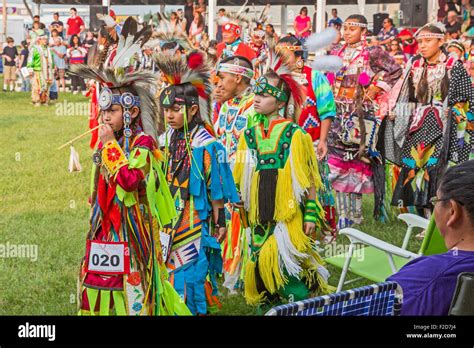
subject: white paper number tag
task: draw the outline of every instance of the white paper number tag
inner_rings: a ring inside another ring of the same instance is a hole
[[[165,262],[167,261],[170,249],[170,241],[171,237],[170,234],[164,233],[165,232],[160,232],[160,240],[162,249],[163,261],[163,262],[167,263]]]
[[[101,274],[130,274],[130,265],[129,248],[127,242],[104,242],[90,241],[87,242],[87,272]]]

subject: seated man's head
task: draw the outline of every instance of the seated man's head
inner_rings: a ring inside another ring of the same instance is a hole
[[[437,192],[437,196],[431,199],[434,205],[434,213],[437,226],[445,240],[445,243],[448,249],[456,247],[462,250],[474,250],[474,181],[473,177],[474,169],[474,160],[470,160],[448,169],[442,178]]]
[[[219,79],[218,86],[221,90],[223,100],[228,100],[240,94],[250,86],[251,78],[245,75],[246,73],[250,74],[253,69],[253,65],[247,58],[240,56],[234,56],[223,59],[219,64],[217,75]],[[240,66],[242,68],[240,73],[238,70]]]

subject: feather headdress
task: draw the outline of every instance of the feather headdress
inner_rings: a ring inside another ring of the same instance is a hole
[[[198,104],[201,117],[206,124],[211,124],[210,118],[211,110],[211,101],[210,97],[212,92],[212,88],[210,80],[210,67],[206,60],[205,54],[200,51],[196,50],[191,52],[188,56],[184,57],[166,55],[161,53],[154,56],[155,63],[161,72],[163,81],[170,86],[190,84],[196,89],[199,101],[191,100],[182,100],[187,105]],[[166,92],[165,89],[162,94]]]
[[[304,86],[300,82],[295,74],[293,74],[294,68],[290,63],[288,56],[281,53],[281,51],[276,51],[272,49],[269,51],[265,72],[273,72],[277,75],[286,83],[289,88],[291,92],[291,96],[287,96],[292,98],[295,103],[300,106],[302,105],[306,95],[306,90]]]
[[[268,19],[268,16],[271,6],[270,4],[267,4],[258,15],[256,14],[252,21],[254,23],[254,27],[257,28],[265,25]]]
[[[306,45],[309,51],[316,52],[325,48],[329,47],[336,39],[338,34],[335,28],[329,27],[321,32],[310,35],[306,41]],[[337,56],[331,55],[317,55],[311,65],[311,67],[316,70],[326,72],[336,72],[340,70],[343,66],[343,62],[341,58]]]
[[[246,0],[242,7],[236,12],[226,12],[226,15],[218,19],[218,24],[223,26],[223,30],[228,30],[233,28],[230,27],[240,27],[240,32],[236,33],[240,35],[241,32],[249,27],[250,23],[249,17],[247,18],[249,10],[246,6],[249,0]]]
[[[82,64],[75,65],[71,65],[69,72],[85,79],[91,79],[99,82],[101,88],[115,89],[128,88],[132,90],[134,95],[139,98],[140,115],[144,132],[152,136],[156,137],[156,113],[157,107],[153,92],[156,88],[156,78],[154,74],[148,71],[133,71],[133,59],[136,53],[140,51],[142,45],[148,40],[151,35],[151,30],[146,27],[139,31],[136,20],[130,17],[126,20],[121,33],[116,55],[110,66],[105,68],[94,67]]]
[[[178,49],[182,49],[186,52],[192,51],[193,47],[187,36],[183,32],[178,30],[173,31],[158,31],[153,34],[153,41],[157,40],[159,42],[159,46],[163,47],[162,46],[167,43],[174,43],[177,50]]]

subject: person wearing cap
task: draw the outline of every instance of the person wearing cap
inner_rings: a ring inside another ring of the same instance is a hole
[[[51,51],[47,44],[48,42],[48,37],[42,29],[37,32],[38,36],[35,45],[33,46],[28,59],[27,67],[29,71],[32,82],[32,101],[35,106],[46,105],[49,101],[49,90],[54,78],[54,63]]]
[[[233,56],[242,56],[246,58],[253,63],[256,58],[256,54],[248,45],[243,42],[241,38],[242,32],[242,18],[238,15],[228,14],[225,19],[220,21],[223,26],[223,41],[217,45],[217,55],[218,59],[221,59]]]

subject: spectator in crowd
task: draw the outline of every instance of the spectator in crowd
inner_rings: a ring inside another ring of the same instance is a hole
[[[66,62],[67,54],[67,50],[66,46],[62,42],[61,37],[56,37],[54,40],[54,45],[51,50],[52,50],[55,69],[56,80],[58,80],[61,87],[61,92],[65,92],[65,71],[67,67]]]
[[[268,23],[265,27],[266,37],[267,43],[271,44],[269,43],[273,42],[275,44],[278,42],[279,38],[274,28],[273,24]]]
[[[451,26],[453,27],[449,27],[446,31],[446,41],[455,40],[456,40],[460,39],[461,35],[460,29],[456,26]]]
[[[83,45],[87,52],[86,59],[86,63],[88,60],[88,58],[87,57],[89,53],[89,50],[95,45],[97,40],[96,39],[94,36],[94,33],[90,30],[89,29],[86,33],[86,37],[84,41]]]
[[[26,40],[25,40],[21,42],[21,49],[19,61],[18,66],[20,70],[26,67],[27,67],[28,58],[29,54],[28,44]],[[25,92],[31,91],[31,83],[29,77],[24,75],[22,72],[20,75],[22,79],[22,91]]]
[[[6,92],[9,85],[10,91],[14,91],[14,84],[16,80],[16,65],[18,57],[18,52],[16,47],[14,43],[14,39],[11,37],[7,37],[7,46],[4,47],[2,55],[5,60],[3,64],[4,68],[4,78],[3,91]]]
[[[64,24],[63,22],[59,20],[59,13],[57,12],[53,14],[53,23],[52,21],[49,27],[49,30],[52,34],[53,30],[56,30],[61,38],[63,38]]]
[[[308,11],[307,7],[302,7],[299,15],[295,19],[293,25],[295,31],[295,35],[302,43],[304,46],[306,39],[311,35],[311,20],[308,15]],[[306,61],[308,53],[305,48],[303,58]]]
[[[172,11],[170,15],[170,24],[172,31],[174,31],[178,32],[182,30],[182,28],[179,17],[177,13],[177,12]]]
[[[202,38],[200,42],[199,48],[204,51],[207,52],[208,49],[210,44],[210,40],[209,36],[207,32],[203,32],[202,34]]]
[[[217,27],[216,39],[218,43],[221,42],[222,42],[222,25],[218,24]],[[220,8],[218,12],[218,16],[217,23],[219,23],[219,20],[223,17],[225,16],[225,10],[224,8]]]
[[[194,18],[191,24],[189,31],[189,40],[194,43],[194,47],[199,47],[202,37],[202,33],[204,29],[204,21],[203,17],[199,12],[195,12],[194,14]]]
[[[389,53],[392,57],[396,55],[403,54],[402,46],[401,44],[401,40],[398,38],[394,38],[390,43],[389,49],[388,51]]]
[[[32,27],[33,28],[29,31],[28,35],[30,42],[31,45],[34,45],[36,42],[38,37],[38,33],[43,32],[42,28],[41,30],[40,27],[41,23],[38,21],[34,21]]]
[[[69,38],[74,35],[76,35],[80,36],[83,32],[85,29],[85,25],[83,19],[79,16],[77,14],[77,9],[75,8],[71,8],[70,11],[70,16],[68,20],[67,21],[67,37]]]
[[[459,21],[457,12],[453,10],[452,10],[450,11],[449,11],[445,20],[446,31],[449,32],[460,32],[461,30],[461,24]]]
[[[184,7],[184,17],[186,21],[186,33],[189,34],[189,31],[192,23],[194,19],[194,5],[193,0],[186,0],[186,3]]]
[[[418,44],[415,38],[414,37],[414,31],[407,28],[402,30],[401,30],[398,36],[398,37],[401,41],[403,49],[404,54],[407,59],[409,59],[417,53],[418,48]]]
[[[388,17],[383,20],[383,26],[379,33],[378,32],[377,38],[379,42],[380,45],[388,45],[392,40],[396,38],[398,34],[398,30],[395,27],[392,19]]]
[[[463,272],[472,272],[474,268],[474,181],[471,176],[474,171],[474,159],[449,168],[442,178],[436,196],[431,199],[434,209],[434,215],[436,223],[445,242],[448,252],[436,255],[418,257],[408,263],[388,279],[397,282],[403,290],[403,297],[402,315],[428,315],[447,316],[455,289],[458,275]]]
[[[204,17],[206,12],[206,6],[204,2],[204,0],[198,0],[197,4],[195,4],[194,8],[194,12],[198,12],[199,13]]]
[[[55,39],[57,38],[61,38],[58,31],[55,29],[54,28],[51,32],[51,36],[49,38],[49,45],[50,47],[55,46]]]
[[[330,20],[329,19],[328,26],[332,27],[331,26],[339,25],[339,27],[341,27],[343,22],[341,18],[338,17],[338,12],[336,8],[333,8],[332,11],[332,17]]]
[[[183,8],[182,10],[181,8],[177,10],[177,13],[181,27],[182,32],[187,34],[187,30],[186,28],[187,26],[187,22],[185,17],[184,19],[184,15]]]
[[[70,46],[67,51],[67,56],[69,60],[69,65],[80,64],[84,64],[87,52],[85,48],[82,45],[80,39],[78,35],[73,35],[70,40]],[[73,94],[77,94],[78,90],[85,92],[86,88],[83,78],[75,75],[71,75],[72,88]]]

